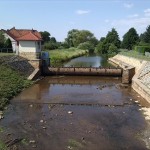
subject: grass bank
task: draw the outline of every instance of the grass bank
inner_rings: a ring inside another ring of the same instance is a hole
[[[68,49],[64,49],[52,50],[48,51],[50,55],[51,65],[53,66],[61,63],[71,59],[74,58],[84,55],[88,52],[87,50],[83,50],[75,48],[70,48]]]
[[[14,56],[16,54],[14,53],[0,53],[0,56]]]
[[[121,52],[119,54],[126,56],[131,57],[142,60],[150,61],[150,57],[148,57],[140,53],[133,50],[128,51],[130,50],[121,50]]]
[[[29,86],[30,84],[31,86],[31,81],[26,80],[24,76],[22,76],[17,72],[11,69],[10,67],[6,66],[0,65],[0,110],[2,110],[6,105],[7,104],[8,104],[10,99],[20,92],[25,88]]]

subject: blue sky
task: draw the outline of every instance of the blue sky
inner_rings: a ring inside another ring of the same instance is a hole
[[[0,28],[7,29],[14,27],[22,29],[36,29],[40,31],[49,31],[51,35],[55,37],[58,41],[62,41],[66,38],[68,30],[75,29],[82,29],[89,30],[99,39],[104,36],[114,27],[118,32],[121,39],[124,34],[132,27],[136,28],[139,34],[145,31],[147,26],[150,25],[150,0],[0,0]]]

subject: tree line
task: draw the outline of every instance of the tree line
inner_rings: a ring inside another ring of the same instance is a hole
[[[88,51],[91,52],[97,52],[103,54],[108,54],[117,53],[118,49],[122,48],[123,49],[127,49],[129,50],[134,49],[135,46],[145,46],[150,47],[150,25],[145,29],[147,30],[143,33],[139,35],[136,30],[135,28],[131,28],[124,34],[122,42],[121,39],[120,41],[119,35],[115,28],[111,28],[113,29],[107,33],[106,37],[102,37],[98,40],[94,35],[94,34],[87,30],[83,30],[73,29],[69,31],[68,32],[67,36],[64,41],[65,42],[58,42],[55,37],[51,37],[51,34],[47,31],[42,31],[40,32],[43,40],[42,43],[43,48],[44,50],[63,49],[74,47],[80,49],[90,50]],[[10,39],[5,39],[5,38],[2,32],[0,32],[0,48],[12,48],[12,47]]]
[[[107,33],[106,37],[101,37],[99,41],[95,36],[94,35],[94,34],[87,30],[81,30],[73,29],[69,31],[68,32],[67,37],[66,37],[64,42],[57,42],[55,38],[54,37],[50,37],[50,33],[46,31],[42,32],[41,33],[43,40],[43,45],[44,49],[50,49],[48,50],[56,49],[60,48],[60,49],[73,47],[81,49],[86,49],[90,51],[91,52],[95,52],[93,51],[103,54],[108,54],[117,53],[118,49],[126,49],[130,50],[134,49],[134,47],[138,45],[141,46],[150,46],[150,24],[146,29],[146,31],[140,35],[137,32],[135,28],[130,28],[124,35],[122,41],[120,40],[119,35],[115,28],[111,28],[113,29]]]

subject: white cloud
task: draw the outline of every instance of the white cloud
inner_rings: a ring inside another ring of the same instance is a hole
[[[144,15],[146,16],[150,16],[150,8],[145,10],[144,11]]]
[[[124,7],[129,9],[133,7],[134,6],[133,3],[124,3]]]
[[[82,15],[90,13],[90,11],[86,10],[78,10],[75,12],[79,15]]]
[[[132,18],[118,20],[114,20],[112,23],[113,26],[125,26],[132,27],[147,26],[149,23],[150,25],[150,18],[148,17],[142,17],[140,18],[134,18],[130,19]]]
[[[129,15],[128,18],[136,18],[140,16],[137,14],[132,14],[134,15]]]

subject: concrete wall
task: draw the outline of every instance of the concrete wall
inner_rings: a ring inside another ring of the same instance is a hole
[[[144,60],[140,60],[132,57],[124,56],[119,54],[113,57],[113,58],[121,61],[128,64],[129,65],[133,66],[134,68],[135,66],[135,71],[137,74],[138,71],[141,67],[143,63],[144,62],[146,62]]]
[[[36,52],[36,42],[34,41],[19,41],[19,53],[26,52]]]
[[[143,81],[144,76],[146,79],[149,74],[150,76],[150,62],[149,62],[142,60],[141,60],[134,58],[121,55],[116,55],[115,57],[111,58],[110,57],[110,61],[112,61],[117,64],[121,66],[121,64],[122,64],[126,63],[124,64],[130,65],[134,67],[135,67],[135,74],[133,78],[132,79],[132,88],[146,100],[150,103],[150,88],[147,86],[150,85],[150,80],[146,80],[147,83],[145,83],[145,81]],[[127,73],[128,75],[128,72],[125,72],[125,74]],[[132,72],[131,73],[132,75]]]
[[[39,59],[40,54],[41,50],[41,42],[39,41],[40,42],[36,41],[19,41],[19,56],[23,57],[29,60]]]

